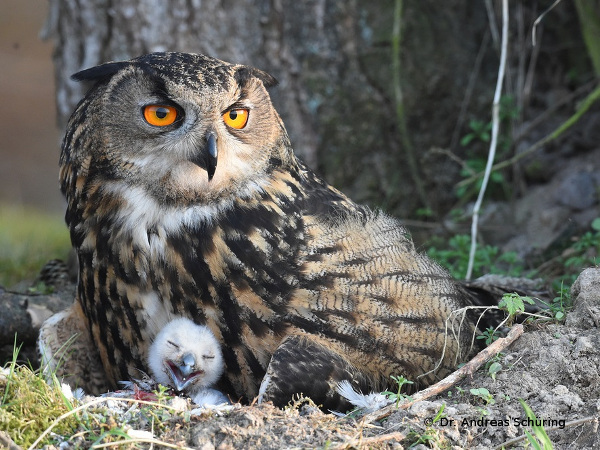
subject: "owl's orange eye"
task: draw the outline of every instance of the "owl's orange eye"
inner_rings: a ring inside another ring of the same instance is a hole
[[[228,111],[222,116],[225,123],[228,126],[235,129],[241,129],[245,127],[247,123],[249,114],[249,109],[233,109]]]
[[[148,105],[143,108],[144,119],[151,125],[160,127],[167,126],[172,124],[177,120],[178,114],[176,107],[165,105]]]

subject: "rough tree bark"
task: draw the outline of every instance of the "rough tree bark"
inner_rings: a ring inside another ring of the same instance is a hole
[[[395,109],[391,69],[391,40],[394,1],[373,2],[316,0],[301,2],[290,0],[125,0],[118,2],[107,0],[50,0],[51,9],[45,34],[56,42],[55,58],[58,115],[61,128],[83,94],[84,87],[68,79],[74,72],[106,61],[125,59],[149,52],[171,50],[203,53],[229,61],[249,64],[269,72],[281,82],[272,92],[275,104],[285,122],[297,153],[331,182],[358,200],[378,205],[404,216],[418,206],[413,186],[403,180],[410,179],[401,146],[402,140],[394,122]],[[466,82],[487,24],[483,2],[465,2],[450,0],[442,8],[433,0],[406,0],[402,48],[404,101],[412,143],[421,156],[432,147],[448,147]],[[431,176],[430,161],[424,171],[428,188],[442,188],[434,199],[442,205],[452,190],[447,187],[459,169],[451,163]]]

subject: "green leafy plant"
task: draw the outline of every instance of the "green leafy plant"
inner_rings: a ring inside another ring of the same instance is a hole
[[[466,146],[476,140],[486,143],[490,142],[491,134],[491,130],[492,126],[491,122],[486,122],[479,120],[475,119],[471,119],[468,124],[469,130],[470,130],[460,141],[460,146]]]
[[[488,327],[486,330],[482,331],[482,333],[476,338],[481,340],[485,340],[485,345],[488,346],[496,340],[498,339],[498,336],[495,329],[492,327]]]
[[[504,355],[502,353],[498,353],[486,364],[486,368],[491,378],[495,380],[497,373],[503,369],[501,359]],[[485,345],[488,346],[498,339],[498,334],[496,329],[492,327],[489,327],[484,331],[476,338],[481,340],[485,340]]]
[[[515,252],[509,252],[501,254],[498,247],[487,245],[477,247],[474,261],[473,276],[477,277],[487,273],[500,273],[511,276],[517,276],[522,274],[523,268]],[[428,256],[435,260],[448,269],[455,278],[464,278],[467,270],[468,264],[471,241],[470,236],[465,234],[458,234],[449,239],[445,247],[441,248],[431,245],[427,251]]]
[[[492,405],[496,403],[493,396],[489,391],[488,389],[484,388],[473,388],[469,390],[471,394],[479,398],[484,401],[486,406],[488,405]]]
[[[407,439],[412,442],[408,448],[413,448],[421,444],[426,445],[432,448],[444,448],[444,444],[445,440],[442,433],[434,428],[432,424],[438,423],[443,418],[447,416],[444,413],[446,404],[442,404],[435,416],[423,432],[419,433],[412,431],[407,435]]]
[[[461,171],[461,176],[466,178],[471,176],[484,170],[487,162],[485,158],[481,157],[470,157],[465,161],[465,165]],[[506,192],[510,192],[510,187],[507,180],[501,172],[497,171],[490,174],[489,185],[490,191],[495,192],[499,191]],[[456,195],[458,199],[464,200],[468,200],[474,196],[480,190],[482,183],[482,179],[480,179],[470,185],[462,185],[456,188]]]
[[[525,302],[532,305],[536,303],[528,296],[522,296],[518,294],[514,293],[505,293],[502,298],[498,305],[499,309],[506,311],[508,315],[507,325],[511,325],[515,318],[519,315],[525,312]]]
[[[486,416],[490,413],[487,407],[495,404],[496,402],[492,394],[485,388],[470,388],[470,393],[484,402],[484,407],[477,407],[482,416]]]
[[[554,289],[559,293],[564,288],[568,290],[584,268],[596,266],[600,263],[600,216],[592,221],[590,229],[582,235],[574,239],[573,243],[563,250],[562,254],[556,259],[562,268],[562,275],[555,279],[553,285]]]
[[[391,378],[397,385],[397,392],[385,391],[381,393],[387,396],[390,400],[394,400],[396,403],[396,407],[398,407],[400,402],[405,399],[409,399],[411,397],[401,392],[404,385],[409,385],[414,383],[403,376],[399,375],[400,376],[391,376]]]
[[[542,300],[538,300],[546,307],[546,312],[550,314],[552,319],[558,322],[564,320],[566,316],[567,311],[572,307],[572,301],[570,297],[570,288],[565,286],[562,281],[560,287],[557,291],[557,296],[555,296],[551,302],[545,302]]]
[[[157,403],[165,403],[173,397],[169,394],[170,389],[168,386],[164,386],[160,383],[157,387],[157,389],[153,391],[157,398]]]
[[[501,371],[503,368],[502,364],[498,361],[494,361],[489,365],[488,369],[488,373],[493,380],[497,379],[496,378],[497,373]]]
[[[466,392],[467,391],[459,386],[457,386],[454,393],[450,390],[449,392],[448,390],[448,397],[452,397],[454,396],[458,397],[462,397]]]
[[[486,122],[478,119],[471,119],[468,123],[469,130],[460,140],[461,146],[470,148],[460,174],[466,179],[470,178],[475,174],[483,172],[487,163],[487,148],[491,139],[492,124],[491,120]],[[506,95],[500,98],[499,107],[499,120],[505,124],[520,116],[520,111],[511,95]],[[510,183],[500,171],[493,171],[490,176],[489,187],[491,193],[498,192],[506,198],[511,191]],[[460,184],[456,191],[457,197],[462,200],[468,200],[479,192],[482,182],[482,178],[478,178],[474,183]],[[506,130],[498,139],[498,157],[504,157],[510,149],[512,143],[510,126],[503,126],[501,130]]]

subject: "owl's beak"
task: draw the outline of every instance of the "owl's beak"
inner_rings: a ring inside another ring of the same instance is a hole
[[[213,131],[209,131],[205,137],[205,144],[204,148],[190,159],[190,161],[203,169],[207,171],[209,183],[212,179],[216,170],[218,155],[217,138]]]
[[[213,132],[209,132],[206,138],[207,144],[205,152],[205,163],[209,181],[211,181],[214,175],[216,169],[217,163],[218,154],[217,143],[217,138]]]

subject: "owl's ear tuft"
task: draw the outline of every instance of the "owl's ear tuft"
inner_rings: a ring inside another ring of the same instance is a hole
[[[131,63],[127,61],[123,61],[121,62],[111,62],[103,64],[83,70],[72,75],[71,78],[76,81],[99,81],[111,77]]]
[[[266,72],[249,66],[243,66],[238,68],[234,74],[234,77],[237,83],[243,88],[251,78],[256,78],[260,80],[266,88],[275,87],[279,82],[272,76]]]

